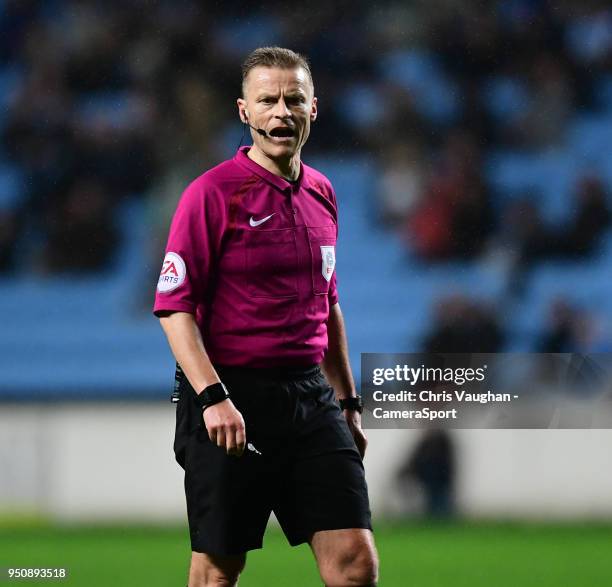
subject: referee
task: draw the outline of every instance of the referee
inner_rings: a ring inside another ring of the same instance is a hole
[[[334,191],[326,176],[300,162],[301,150],[317,117],[317,103],[309,65],[301,55],[280,47],[264,47],[251,52],[243,65],[242,97],[237,100],[239,119],[250,128],[253,144],[239,149],[234,157],[207,171],[187,187],[174,214],[156,294],[155,309],[177,362],[176,385],[177,413],[174,449],[177,461],[185,470],[185,487],[192,554],[188,587],[236,585],[249,550],[260,548],[269,515],[273,510],[291,546],[309,542],[324,583],[329,586],[375,586],[377,581],[377,564],[363,464],[366,440],[360,424],[361,403],[356,394],[348,359],[346,338],[336,285],[337,204]]]

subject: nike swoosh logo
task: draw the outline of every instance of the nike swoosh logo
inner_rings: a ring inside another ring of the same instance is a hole
[[[272,217],[275,213],[272,214],[259,220],[256,220],[251,216],[249,223],[251,227],[256,227],[264,223]]]

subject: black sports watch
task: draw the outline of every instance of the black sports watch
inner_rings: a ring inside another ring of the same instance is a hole
[[[363,411],[363,404],[361,396],[357,395],[357,396],[341,399],[339,401],[340,408],[344,411],[345,410],[356,411],[361,414]]]
[[[222,382],[217,382],[204,388],[200,394],[196,394],[196,400],[202,409],[203,410],[213,405],[221,402],[230,397],[230,393]]]

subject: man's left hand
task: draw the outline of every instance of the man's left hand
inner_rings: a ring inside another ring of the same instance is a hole
[[[352,410],[344,410],[343,412],[350,430],[362,459],[364,458],[368,441],[361,427],[361,415],[358,411]]]

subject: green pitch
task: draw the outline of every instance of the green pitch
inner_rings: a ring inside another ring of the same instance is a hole
[[[443,524],[379,525],[376,534],[381,561],[380,587],[549,587],[607,587],[612,585],[612,526],[556,525],[477,524]],[[90,587],[185,587],[189,549],[185,529],[150,527],[115,527],[88,527],[17,527],[0,529],[0,567],[68,567],[69,579],[62,581],[9,581],[0,577],[0,584],[47,585],[51,584]],[[290,548],[281,534],[273,529],[268,531],[264,550],[250,553],[240,587],[307,587],[321,585],[308,547]]]

